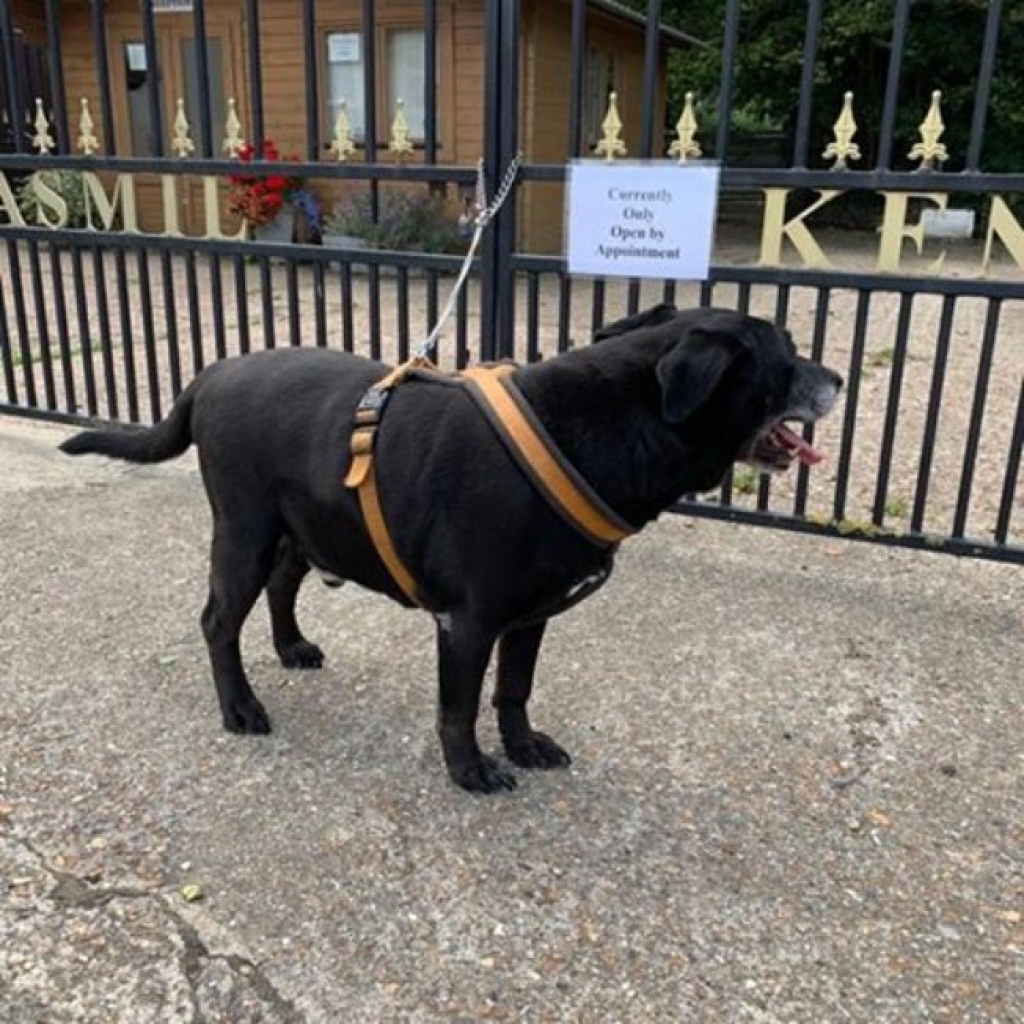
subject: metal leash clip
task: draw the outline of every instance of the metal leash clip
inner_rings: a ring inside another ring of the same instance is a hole
[[[461,269],[448,301],[435,326],[425,341],[418,346],[415,353],[416,358],[434,361],[439,337],[446,322],[452,314],[460,292],[469,273],[476,251],[485,229],[501,208],[511,192],[522,162],[521,151],[513,159],[491,203],[487,203],[483,160],[478,161],[475,204],[475,215],[472,221],[474,229],[472,239]]]

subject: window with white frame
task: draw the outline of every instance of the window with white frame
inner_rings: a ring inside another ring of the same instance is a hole
[[[389,124],[396,114],[399,99],[402,103],[412,139],[422,140],[425,135],[425,32],[417,29],[387,30],[386,39],[387,73],[387,91],[385,116]]]
[[[380,40],[384,66],[377,65],[377,95],[374,99],[378,121],[378,137],[386,139],[397,111],[398,100],[402,101],[411,139],[422,140],[425,135],[426,109],[425,81],[426,39],[424,30],[412,28],[384,28]],[[345,100],[354,140],[360,141],[365,138],[367,103],[365,93],[365,71],[364,36],[359,32],[327,32],[326,99],[329,129],[333,127],[341,101]]]
[[[327,104],[331,127],[337,118],[341,101],[345,102],[352,130],[352,137],[357,140],[365,138],[366,116],[364,85],[365,66],[363,56],[363,36],[357,32],[332,32],[327,34]]]
[[[615,58],[612,52],[591,47],[588,53],[587,63],[585,131],[588,146],[594,146],[602,134],[602,124],[607,112],[609,96],[615,89]]]

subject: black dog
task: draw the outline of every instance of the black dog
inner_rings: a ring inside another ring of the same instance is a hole
[[[611,572],[614,550],[595,546],[561,519],[526,477],[464,389],[412,380],[396,389],[379,433],[376,454],[377,476],[391,536],[437,622],[440,688],[439,733],[450,777],[467,790],[488,792],[515,786],[515,777],[481,752],[474,735],[483,677],[495,643],[500,645],[495,703],[504,748],[510,761],[527,769],[565,766],[570,757],[553,739],[532,729],[526,709],[546,620],[596,590]],[[146,432],[85,431],[60,446],[69,454],[98,453],[140,463],[167,460],[196,444],[214,520],[209,599],[201,618],[226,729],[237,733],[267,733],[271,723],[244,674],[239,651],[239,630],[262,590],[266,589],[277,652],[286,667],[320,667],[323,653],[303,637],[295,618],[296,593],[311,566],[332,582],[351,580],[407,604],[371,544],[355,494],[344,486],[354,408],[366,390],[388,371],[381,364],[341,352],[293,349],[247,355],[213,364],[190,384],[166,419]],[[568,461],[617,514],[640,529],[684,494],[712,489],[737,459],[774,471],[787,468],[795,457],[812,464],[819,456],[783,422],[811,423],[829,411],[843,383],[837,374],[798,356],[789,334],[767,322],[725,310],[677,311],[661,306],[602,329],[597,344],[516,371],[513,379]]]

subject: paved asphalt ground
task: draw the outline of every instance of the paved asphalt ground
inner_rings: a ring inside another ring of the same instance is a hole
[[[430,620],[353,589],[303,591],[303,623],[329,655],[323,672],[287,673],[273,658],[265,614],[255,615],[244,639],[247,664],[277,727],[271,738],[237,738],[221,732],[197,618],[204,599],[208,512],[192,460],[145,469],[62,457],[52,449],[64,431],[3,420],[0,429],[0,1020],[8,1024],[230,1022],[756,1022],[903,1024],[1024,1021],[1024,574],[1014,568],[669,518],[624,548],[613,583],[553,626],[541,660],[535,719],[575,755],[570,772],[521,776],[515,794],[476,799],[448,785],[433,732],[435,663]],[[483,745],[496,749],[496,728],[487,714]]]

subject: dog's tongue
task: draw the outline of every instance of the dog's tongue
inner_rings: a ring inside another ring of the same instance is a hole
[[[802,437],[790,428],[784,424],[780,424],[772,431],[778,441],[795,454],[801,463],[808,466],[818,465],[824,457]]]

